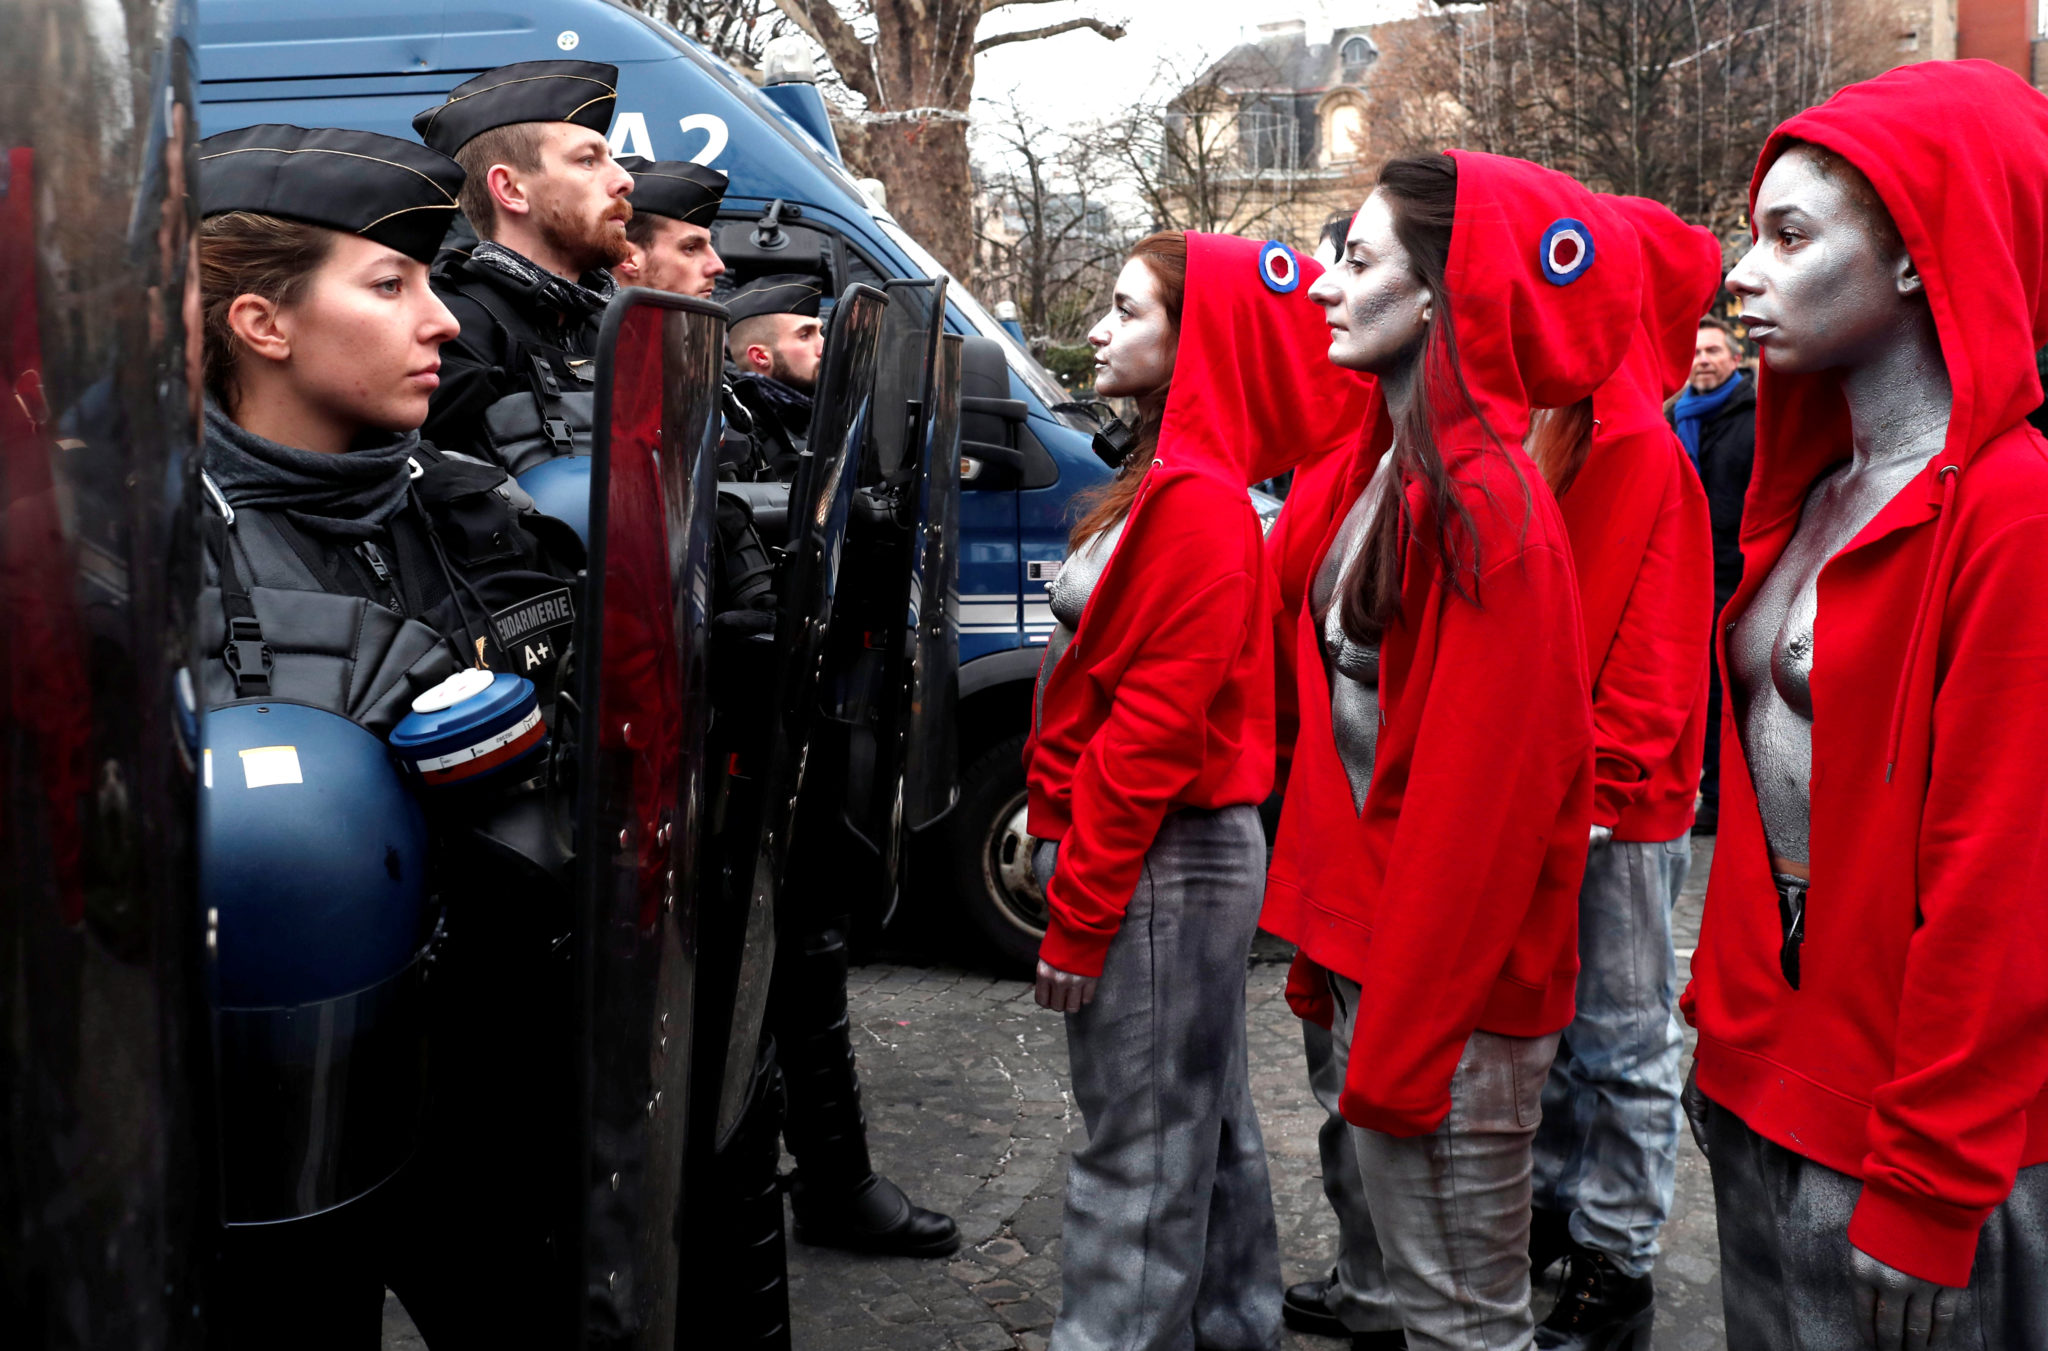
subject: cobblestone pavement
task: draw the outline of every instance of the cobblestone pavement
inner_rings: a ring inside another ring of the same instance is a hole
[[[1028,984],[921,955],[890,954],[893,959],[855,969],[849,990],[874,1161],[923,1204],[954,1214],[963,1230],[964,1249],[950,1261],[869,1258],[791,1245],[795,1351],[1042,1351],[1059,1302],[1060,1228],[1066,1154],[1084,1139],[1081,1118],[1069,1095],[1062,1020],[1035,1007]],[[1306,1279],[1325,1270],[1334,1246],[1335,1222],[1321,1194],[1316,1145],[1319,1111],[1306,1086],[1299,1027],[1282,996],[1288,951],[1262,935],[1249,968],[1249,1033],[1253,1086],[1271,1162],[1286,1281]],[[1704,1161],[1681,1129],[1676,1199],[1656,1277],[1660,1297],[1655,1339],[1660,1351],[1714,1351],[1725,1346],[1711,1188]],[[1695,939],[1712,841],[1701,840],[1678,912],[1678,948],[1688,958]],[[388,1351],[415,1351],[421,1344],[393,1300],[385,1342]],[[1339,1351],[1341,1342],[1289,1335],[1288,1351]]]
[[[1059,1017],[1035,1008],[1029,985],[946,964],[897,961],[856,969],[850,993],[875,1161],[922,1203],[956,1215],[966,1244],[952,1262],[878,1259],[792,1246],[795,1351],[1042,1351],[1059,1302],[1060,1229],[1065,1154],[1083,1140],[1081,1119],[1067,1091],[1064,1034]],[[1315,1137],[1320,1113],[1307,1089],[1298,1022],[1283,1000],[1286,947],[1262,937],[1249,970],[1249,1035],[1253,1085],[1271,1162],[1286,1280],[1301,1280],[1326,1270],[1335,1239],[1334,1220],[1321,1194]],[[1725,1345],[1710,1183],[1704,1162],[1682,1130],[1676,1201],[1657,1273],[1659,1351],[1712,1351]],[[1689,956],[1695,939],[1711,841],[1697,841],[1694,869],[1679,911],[1679,948]],[[1289,1335],[1288,1351],[1336,1351],[1341,1342]]]

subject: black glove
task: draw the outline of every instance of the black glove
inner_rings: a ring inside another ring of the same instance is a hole
[[[1710,1101],[1697,1084],[1697,1060],[1689,1069],[1681,1094],[1681,1104],[1694,1140],[1703,1157],[1710,1157],[1707,1134],[1707,1117]]]

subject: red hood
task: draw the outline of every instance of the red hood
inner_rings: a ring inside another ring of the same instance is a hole
[[[1293,254],[1297,282],[1285,292],[1275,290],[1262,278],[1262,253],[1280,247],[1234,236],[1188,232],[1188,272],[1175,368],[1156,458],[1163,467],[1216,474],[1241,488],[1271,477],[1300,462],[1353,443],[1365,418],[1372,379],[1332,366],[1327,355],[1330,338],[1321,309],[1308,301],[1307,291],[1323,270],[1310,258]]]
[[[1457,204],[1446,280],[1465,382],[1494,436],[1503,444],[1519,444],[1527,434],[1530,408],[1563,406],[1588,396],[1617,368],[1628,349],[1640,307],[1641,268],[1631,233],[1613,211],[1576,180],[1523,160],[1477,152],[1449,151],[1458,166]],[[1478,448],[1492,443],[1463,407],[1449,380],[1438,379],[1437,438],[1445,450]],[[1571,231],[1576,243],[1560,242],[1552,261],[1570,264],[1560,273],[1545,268],[1545,245],[1555,228]],[[1573,250],[1589,248],[1590,260]]]
[[[1594,396],[1597,436],[1612,436],[1665,426],[1661,404],[1685,386],[1694,356],[1699,321],[1707,311],[1722,281],[1721,246],[1710,230],[1685,223],[1663,204],[1644,198],[1602,194],[1602,201],[1632,228],[1641,256],[1658,260],[1655,269],[1645,268],[1641,313],[1634,341],[1616,372]]]
[[[1956,483],[1979,448],[2018,423],[2043,400],[2034,354],[2048,337],[2048,101],[2013,73],[1984,60],[1907,65],[1852,86],[1779,125],[1767,142],[1752,180],[1750,206],[1770,166],[1792,141],[1811,142],[1839,153],[1865,175],[1889,212],[1922,277],[1954,395],[1947,440],[1927,470],[1924,513],[1939,513],[1940,523],[1899,682],[1885,764],[1895,764],[1907,710],[1906,693],[1925,633],[1940,632]],[[1777,375],[1765,360],[1759,372],[1755,467],[1741,527],[1746,555],[1753,539],[1776,533],[1801,510],[1807,491],[1823,471],[1850,455],[1851,425],[1837,372]],[[1893,518],[1889,508],[1871,528]]]
[[[1968,60],[1912,64],[1845,88],[1825,103],[1786,120],[1769,138],[1752,177],[1751,206],[1768,169],[1792,141],[1812,142],[1841,154],[1866,176],[1884,203],[1922,276],[1954,392],[1948,439],[1934,466],[1964,466],[1979,447],[2017,423],[2043,400],[2034,354],[2048,339],[2048,136],[2048,103],[2018,76],[1988,61]],[[1800,510],[1807,491],[1821,472],[1850,453],[1850,423],[1834,372],[1782,376],[1765,362],[1760,371],[1755,473],[1743,523],[1746,536]]]

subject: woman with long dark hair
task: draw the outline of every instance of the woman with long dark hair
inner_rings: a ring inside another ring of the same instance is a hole
[[[1328,1067],[1352,1141],[1362,1202],[1345,1221],[1336,1292],[1361,1345],[1437,1347],[1524,1348],[1532,1338],[1527,1257],[1531,1144],[1558,1032],[1572,1018],[1579,883],[1585,865],[1594,780],[1588,679],[1570,551],[1556,503],[1520,446],[1532,409],[1586,398],[1617,366],[1637,323],[1640,274],[1633,242],[1604,206],[1569,178],[1521,161],[1463,152],[1390,161],[1354,222],[1340,260],[1309,293],[1326,311],[1331,361],[1378,377],[1373,424],[1356,451],[1303,469],[1271,543],[1286,601],[1280,635],[1290,654],[1298,719],[1262,925],[1299,947],[1288,995],[1302,1015],[1330,1028]]]
[[[1046,887],[1050,921],[1038,964],[1037,1001],[1066,1014],[1073,1088],[1090,1136],[1070,1162],[1064,1230],[1063,1303],[1051,1340],[1057,1351],[1203,1347],[1226,1351],[1268,1351],[1279,1338],[1278,1247],[1263,1146],[1249,1088],[1245,1035],[1245,959],[1259,913],[1264,842],[1255,806],[1269,793],[1273,772],[1272,584],[1246,485],[1349,441],[1365,413],[1366,383],[1322,363],[1322,327],[1295,291],[1316,269],[1279,244],[1174,232],[1144,239],[1119,277],[1112,310],[1093,333],[1100,393],[1136,401],[1140,425],[1118,476],[1085,510],[1050,598],[1060,624],[1044,658],[1026,764],[1036,873]]]

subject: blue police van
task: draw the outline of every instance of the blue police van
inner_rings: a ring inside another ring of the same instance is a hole
[[[610,0],[518,0],[494,6],[462,6],[435,0],[344,0],[282,5],[273,0],[199,0],[202,136],[267,121],[355,128],[411,139],[410,117],[477,73],[511,62],[569,56],[618,65],[620,75],[612,151],[710,164],[731,176],[715,243],[727,259],[757,257],[764,236],[791,262],[800,254],[831,274],[835,293],[850,283],[945,275],[939,263],[865,193],[843,164],[817,88],[800,76],[759,87],[676,31]],[[917,856],[920,891],[949,898],[1005,958],[1031,959],[1044,925],[1043,901],[1028,872],[1021,753],[1041,651],[1054,625],[1044,590],[1064,554],[1071,498],[1109,475],[1089,446],[1094,424],[1000,322],[956,282],[948,286],[950,331],[983,340],[963,379],[963,506],[960,563],[960,801]],[[1278,512],[1278,501],[1259,499],[1262,512]]]

